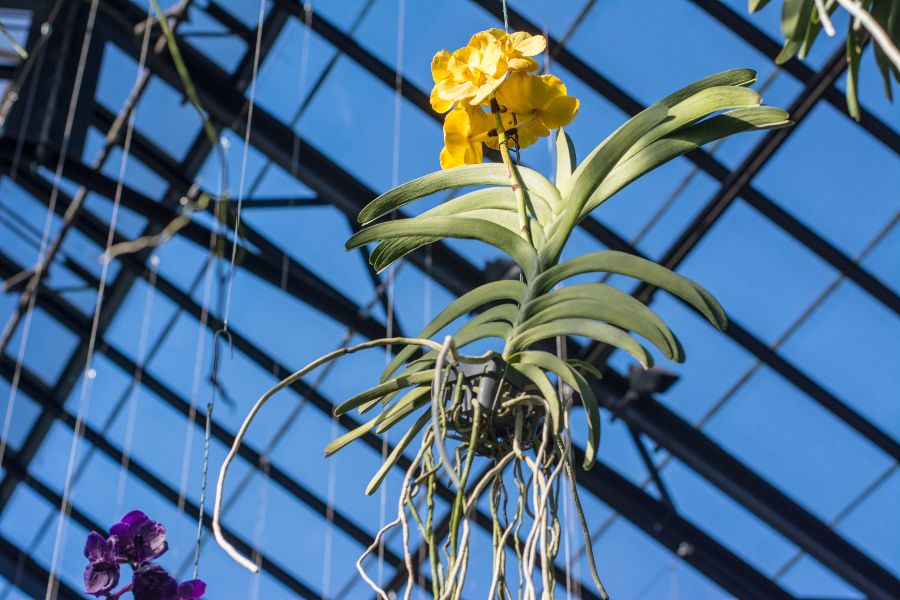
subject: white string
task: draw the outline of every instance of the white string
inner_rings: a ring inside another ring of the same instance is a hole
[[[16,358],[16,362],[8,396],[0,440],[0,464],[4,459],[10,431],[25,354],[30,336],[32,320],[43,271],[40,267],[48,255],[49,240],[64,166],[74,121],[74,113],[80,92],[89,41],[93,24],[89,17],[85,38],[82,48],[61,144],[61,148],[44,222],[34,274],[35,281],[34,288],[26,306],[22,331]],[[62,4],[58,1],[42,31],[43,36],[39,42],[40,48],[33,51],[29,57],[39,59],[38,66],[42,65],[44,54],[42,50],[50,29],[49,23],[55,21],[57,12]],[[18,323],[15,313],[10,318],[0,337],[0,354],[4,351]],[[11,175],[15,176],[25,137],[24,133],[18,141],[13,160]],[[25,107],[26,126],[31,112],[35,84],[34,82]],[[92,4],[92,15],[96,12],[96,0]],[[35,83],[39,76],[40,67],[34,75]],[[24,69],[35,63],[26,62]]]
[[[130,385],[128,401],[129,405],[124,443],[118,481],[114,514],[122,514],[125,489],[136,420],[138,401],[146,357],[153,303],[156,287],[157,273],[159,262],[159,257],[155,254],[150,257],[150,275],[143,313],[136,360],[137,367]]]
[[[237,204],[233,234],[225,307],[223,319],[223,332],[228,332],[228,326],[238,243],[241,218],[241,212],[244,196],[244,190],[250,141],[254,111],[258,72],[260,59],[266,0],[260,0],[256,41],[252,71],[247,122],[245,132],[238,192]]]
[[[45,600],[53,600],[58,592],[56,584],[56,570],[68,523],[67,517],[71,482],[84,419],[89,405],[89,386],[96,374],[91,366],[95,347],[103,296],[107,280],[110,261],[105,259],[102,264],[100,282],[94,312],[86,357],[78,410],[71,443],[57,526],[46,591]],[[98,0],[92,0],[88,17],[75,80],[75,85],[70,103],[61,150],[51,194],[51,203],[55,205],[58,193],[74,121],[74,114],[80,94],[88,51],[91,43],[98,5]],[[120,179],[117,185],[105,250],[107,255],[114,237],[127,155],[123,154],[120,170]],[[36,297],[36,292],[29,301],[29,307],[33,310]]]

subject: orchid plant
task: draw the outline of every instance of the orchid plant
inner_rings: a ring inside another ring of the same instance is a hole
[[[84,572],[84,593],[110,600],[118,600],[130,591],[135,600],[199,600],[205,594],[206,586],[203,581],[196,579],[179,583],[162,567],[153,562],[168,550],[165,526],[151,519],[141,511],[136,510],[128,513],[120,521],[109,528],[109,537],[93,530],[89,534],[84,545],[84,554],[89,563]],[[129,565],[132,571],[132,581],[116,591],[121,575],[120,571],[123,564]]]
[[[634,278],[667,291],[694,308],[719,330],[728,323],[721,305],[700,285],[648,260],[616,251],[594,252],[559,262],[574,228],[614,194],[649,171],[704,144],[738,133],[789,126],[785,111],[761,105],[760,96],[748,87],[757,80],[754,71],[742,69],[716,74],[689,85],[635,115],[578,162],[566,126],[575,118],[580,105],[556,76],[535,74],[546,41],[542,36],[494,29],[475,34],[464,48],[434,56],[432,106],[445,116],[441,170],[396,187],[372,201],[358,215],[364,227],[347,241],[348,250],[375,243],[370,262],[380,272],[420,247],[448,238],[476,240],[500,249],[520,267],[518,279],[490,281],[449,303],[416,338],[390,337],[336,350],[305,366],[262,395],[245,419],[220,470],[213,521],[217,542],[235,559],[254,572],[256,564],[241,554],[221,535],[220,514],[228,468],[256,414],[271,397],[320,366],[342,356],[378,346],[389,346],[396,352],[377,384],[336,406],[334,413],[376,414],[366,422],[331,442],[324,451],[329,456],[365,434],[406,428],[364,491],[372,495],[408,449],[412,449],[397,501],[397,518],[382,529],[357,564],[361,574],[381,598],[389,597],[366,573],[361,563],[394,527],[402,530],[408,579],[404,598],[410,598],[416,572],[409,547],[413,531],[422,539],[429,559],[430,586],[435,599],[461,598],[471,550],[470,525],[479,504],[489,507],[493,526],[493,574],[488,598],[554,598],[554,563],[561,546],[559,489],[565,479],[581,526],[595,586],[606,597],[594,563],[589,532],[578,496],[572,454],[572,421],[575,403],[582,405],[587,425],[583,470],[594,466],[600,443],[600,412],[592,387],[601,376],[600,367],[553,353],[551,344],[560,336],[583,336],[625,351],[646,369],[653,356],[632,334],[640,335],[673,362],[684,359],[681,344],[658,315],[633,297],[605,283],[571,283],[578,275],[608,273]],[[512,154],[551,134],[556,138],[555,181],[518,163]],[[463,188],[478,188],[410,218],[387,220],[392,211],[431,195]],[[454,492],[446,533],[436,526],[435,492],[448,484]],[[463,353],[466,346],[491,339],[496,348],[476,356]],[[517,583],[508,578],[506,547],[515,550]],[[484,146],[499,151],[503,164],[483,163]],[[473,476],[476,462],[485,469]]]

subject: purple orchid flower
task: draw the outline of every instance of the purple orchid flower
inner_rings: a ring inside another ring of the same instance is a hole
[[[136,510],[130,512],[123,517],[121,521],[110,528],[110,533],[118,538],[118,549],[120,562],[129,562],[133,567],[138,568],[143,564],[159,557],[168,550],[168,544],[165,539],[166,529],[164,525],[150,519],[143,512]]]
[[[90,561],[84,572],[84,592],[99,597],[109,594],[118,583],[120,575],[120,568],[118,562],[118,541],[115,535],[107,539],[97,532],[92,531],[89,534],[84,547],[84,555]]]
[[[200,600],[205,592],[206,584],[200,580],[190,580],[180,584],[163,568],[157,565],[146,565],[135,572],[133,580],[132,589],[135,600]]]
[[[206,585],[202,580],[196,579],[183,582],[178,587],[178,593],[174,600],[200,600],[205,593],[206,589]]]
[[[178,583],[165,569],[157,565],[146,565],[135,571],[132,590],[135,600],[174,600],[178,593]]]

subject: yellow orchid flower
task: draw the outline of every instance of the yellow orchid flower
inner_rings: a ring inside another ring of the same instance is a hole
[[[549,130],[567,126],[578,113],[579,102],[575,97],[568,96],[565,84],[558,78],[550,74],[538,76],[525,73],[513,72],[496,91],[495,98],[501,109],[505,109],[501,116],[505,129],[517,128],[519,147],[524,148],[532,144],[537,138],[549,135]]]
[[[432,59],[432,77],[435,84],[431,94],[431,105],[436,112],[448,112],[454,104],[468,101],[469,105],[487,104],[488,99],[504,81],[508,73],[536,71],[539,67],[537,61],[530,57],[544,51],[547,42],[543,36],[519,32],[510,34],[498,29],[490,29],[474,34],[468,44],[452,53],[442,49]]]
[[[493,123],[491,117],[483,111],[481,107],[461,104],[447,114],[443,126],[445,147],[441,150],[440,159],[442,170],[464,165],[481,163],[483,159],[482,139],[493,129]]]

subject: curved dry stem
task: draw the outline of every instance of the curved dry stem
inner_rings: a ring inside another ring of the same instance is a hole
[[[374,347],[396,344],[425,346],[433,350],[441,351],[442,346],[429,339],[401,337],[392,337],[365,342],[351,347],[338,349],[317,359],[290,375],[268,390],[258,399],[245,418],[220,469],[213,512],[212,529],[217,543],[232,559],[251,572],[256,573],[260,570],[256,563],[239,552],[223,535],[221,525],[221,509],[224,492],[225,479],[232,461],[237,454],[248,430],[256,416],[263,406],[272,396],[293,384],[306,374],[325,364],[342,356]]]

